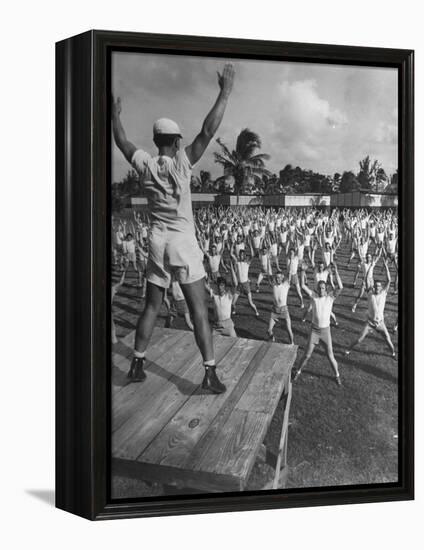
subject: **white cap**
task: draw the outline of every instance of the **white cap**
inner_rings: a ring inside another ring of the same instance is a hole
[[[176,122],[172,121],[171,119],[165,118],[160,118],[154,123],[153,128],[153,135],[164,135],[168,134],[177,135],[180,137],[182,137],[180,129]]]

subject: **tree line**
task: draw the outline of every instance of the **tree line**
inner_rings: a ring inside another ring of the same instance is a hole
[[[197,175],[191,175],[191,190],[198,193],[207,192],[239,195],[244,194],[261,195],[266,194],[343,193],[361,190],[376,192],[398,193],[398,171],[389,176],[378,160],[372,160],[368,155],[359,162],[359,167],[356,173],[352,171],[337,172],[332,175],[323,174],[288,164],[276,175],[267,169],[266,163],[270,158],[269,154],[261,152],[262,143],[258,134],[245,127],[238,135],[234,149],[230,149],[219,137],[216,142],[220,148],[213,153],[215,162],[223,168],[223,175],[213,180],[209,171],[202,171]],[[143,194],[137,173],[130,169],[122,181],[113,183],[112,188],[112,207],[119,207],[131,197]]]

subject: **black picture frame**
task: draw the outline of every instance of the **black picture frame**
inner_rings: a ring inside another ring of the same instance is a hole
[[[56,44],[56,392],[56,507],[92,520],[149,516],[220,512],[386,501],[408,500],[414,498],[414,225],[414,53],[410,50],[308,44],[204,37],[97,31],[89,31]],[[110,152],[109,87],[110,76],[108,66],[111,50],[136,51],[225,57],[393,67],[399,70],[399,158],[400,266],[399,387],[399,482],[379,485],[348,486],[332,488],[197,495],[184,497],[165,497],[114,502],[109,497],[109,440],[108,427],[110,422],[109,375],[110,362],[109,325],[110,310],[109,289],[109,217],[108,176]]]

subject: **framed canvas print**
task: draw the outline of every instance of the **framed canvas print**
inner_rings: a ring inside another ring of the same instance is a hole
[[[57,341],[56,375],[57,453],[56,506],[89,519],[102,519],[413,499],[413,152],[413,51],[401,50],[114,32],[90,31],[56,44]]]

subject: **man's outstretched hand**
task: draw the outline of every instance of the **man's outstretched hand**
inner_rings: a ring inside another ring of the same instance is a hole
[[[112,97],[112,114],[118,116],[119,116],[122,110],[121,98],[119,97],[117,97],[116,102],[113,96]]]
[[[218,73],[218,83],[223,94],[227,97],[229,96],[231,92],[233,87],[234,75],[234,69],[233,64],[229,63],[225,65],[222,74]]]

